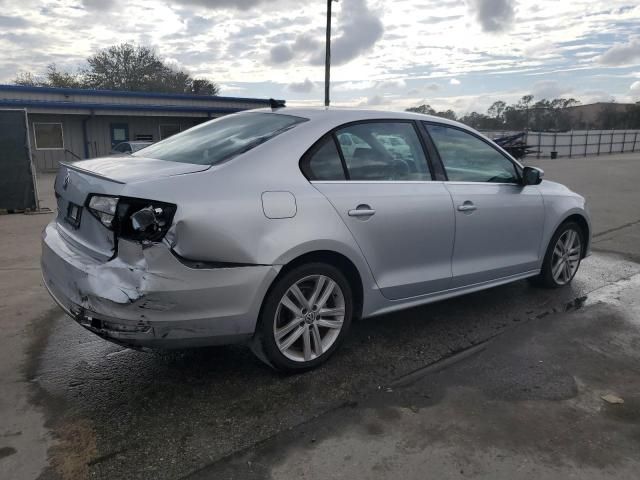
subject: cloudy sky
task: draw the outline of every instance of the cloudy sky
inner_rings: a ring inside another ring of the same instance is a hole
[[[427,103],[438,109],[452,108],[459,113],[484,110],[495,100],[513,101],[530,92],[537,98],[575,97],[584,103],[614,99],[619,102],[640,101],[640,2],[634,0],[342,0],[334,4],[333,33],[332,104],[394,109]],[[87,56],[99,48],[127,41],[152,46],[164,57],[198,76],[204,76],[220,83],[223,95],[286,98],[289,105],[319,105],[323,100],[325,0],[0,0],[0,83],[10,83],[18,71],[44,72],[46,65],[53,62],[63,69],[76,70]]]

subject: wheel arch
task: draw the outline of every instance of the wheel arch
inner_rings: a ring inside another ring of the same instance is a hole
[[[260,310],[260,316],[266,300],[272,289],[276,284],[280,278],[293,269],[301,265],[315,262],[328,264],[337,268],[344,274],[352,289],[354,309],[353,314],[353,318],[360,318],[362,314],[364,301],[364,287],[361,273],[352,260],[343,254],[332,250],[314,250],[299,255],[291,259],[285,264],[282,267],[277,275],[272,281],[264,296]]]
[[[561,221],[555,228],[554,233],[561,227],[565,224],[571,222],[575,222],[581,229],[583,236],[584,241],[582,251],[582,258],[586,257],[589,251],[591,235],[591,227],[589,222],[583,214],[576,212],[570,214]]]

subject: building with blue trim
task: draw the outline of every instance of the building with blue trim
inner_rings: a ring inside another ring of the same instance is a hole
[[[270,99],[139,92],[0,85],[0,109],[24,109],[27,113],[33,163],[39,171],[55,170],[60,162],[108,155],[116,144],[125,141],[157,141],[209,119],[248,109],[269,107]]]

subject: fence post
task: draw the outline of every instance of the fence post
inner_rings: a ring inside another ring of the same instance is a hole
[[[556,151],[557,152],[556,148],[557,140],[557,132],[554,132],[553,146],[552,151]]]
[[[597,150],[597,156],[601,155],[600,154],[601,146],[602,134],[602,130],[601,132],[600,130],[599,135]]]
[[[585,145],[584,156],[586,157],[587,155],[588,145],[589,131],[588,129],[585,135]]]
[[[612,148],[613,144],[614,134],[615,130],[611,130],[610,144],[609,153],[610,155],[612,152]]]
[[[541,139],[542,133],[540,130],[538,133],[538,142],[537,149],[538,147],[537,157],[539,160],[541,153]]]
[[[627,132],[625,131],[623,134],[623,139],[622,144],[621,153],[624,153],[624,151],[626,140],[626,136]]]
[[[632,153],[635,152],[636,143],[637,141],[638,131],[635,132],[634,140],[632,148]]]
[[[573,157],[572,156],[573,137],[573,130],[571,130],[570,135],[569,152],[569,158]]]

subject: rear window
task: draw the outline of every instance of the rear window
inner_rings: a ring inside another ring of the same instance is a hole
[[[207,165],[214,165],[230,159],[255,147],[306,120],[305,118],[275,113],[258,113],[254,112],[222,117],[197,126],[149,146],[132,156],[140,156],[169,161]]]

